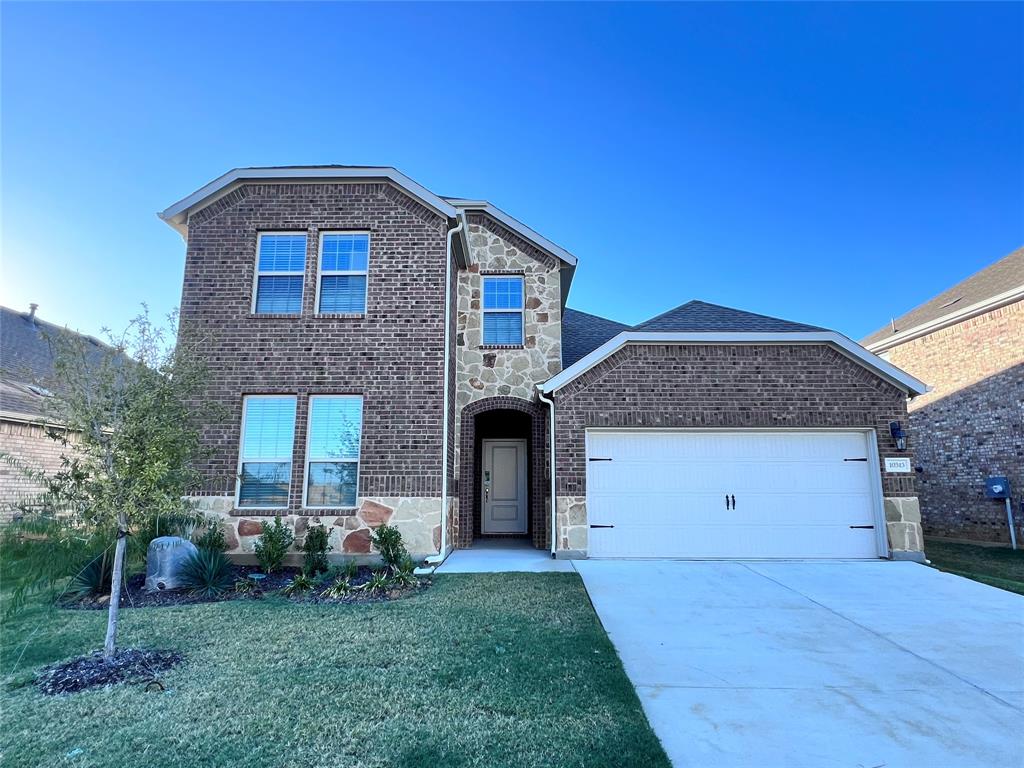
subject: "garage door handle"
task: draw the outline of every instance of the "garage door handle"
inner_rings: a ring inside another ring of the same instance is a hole
[[[876,527],[873,525],[852,525],[848,528],[855,529],[873,529]]]
[[[726,510],[735,509],[736,506],[735,497],[734,495],[730,497],[730,495],[726,493],[725,498]]]
[[[866,462],[869,460],[865,457],[861,458],[844,458],[844,462]]]
[[[612,525],[592,524],[588,527],[593,528],[613,528],[616,526]]]
[[[588,458],[588,461],[594,462],[599,461],[612,461],[612,458],[606,458],[590,457],[592,458]]]

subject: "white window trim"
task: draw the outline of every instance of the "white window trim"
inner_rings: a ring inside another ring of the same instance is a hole
[[[289,483],[288,500],[284,506],[263,506],[241,505],[240,498],[242,479],[242,468],[244,463],[281,463],[286,462],[293,465],[294,447],[294,425],[293,429],[292,446],[291,452],[287,458],[280,457],[269,459],[262,459],[246,462],[244,455],[244,444],[246,429],[247,402],[252,399],[291,399],[293,407],[297,408],[297,396],[288,394],[261,394],[257,395],[243,395],[242,414],[236,475],[235,505],[236,509],[255,510],[286,510],[290,507],[291,480],[292,466],[289,473]]]
[[[525,343],[525,276],[520,274],[485,273],[481,275],[480,298],[482,315],[480,328],[481,338],[481,346],[498,347],[523,347]],[[520,342],[516,344],[488,344],[484,339],[484,331],[486,314],[496,314],[500,313],[505,314],[516,313],[520,314],[521,326]],[[488,309],[484,308],[485,282],[489,279],[519,279],[521,290],[521,308],[498,308]]]
[[[359,504],[359,483],[361,467],[361,451],[363,428],[363,411],[364,399],[362,395],[334,395],[316,394],[309,396],[307,404],[307,417],[303,480],[302,501],[303,509],[321,510],[326,509],[344,509],[357,508]],[[307,503],[309,468],[311,463],[334,462],[343,462],[352,463],[352,459],[322,458],[311,458],[309,445],[311,433],[313,409],[312,405],[314,399],[355,399],[360,401],[360,431],[356,457],[354,461],[356,465],[356,494],[355,503],[351,506],[312,506]]]
[[[315,301],[314,310],[315,314],[366,314],[369,286],[370,249],[372,248],[372,239],[371,232],[363,230],[326,230],[319,233],[318,240],[317,273]],[[320,308],[321,286],[323,276],[343,276],[345,275],[361,275],[366,277],[366,286],[364,298],[364,308],[362,312],[322,312]],[[367,262],[367,270],[324,270],[322,262],[324,238],[331,235],[365,235],[368,241]]]
[[[302,231],[269,231],[258,233],[257,238],[252,289],[251,314],[269,315],[286,314],[293,316],[298,316],[302,314],[302,306],[304,297],[306,266],[306,255],[304,254],[302,271],[277,271],[261,272],[259,265],[262,237],[267,236],[294,236],[301,235],[306,238],[306,248],[308,252],[308,232]],[[300,305],[298,313],[257,313],[257,304],[259,280],[260,276],[277,276],[281,277],[302,276],[302,290],[300,294]]]

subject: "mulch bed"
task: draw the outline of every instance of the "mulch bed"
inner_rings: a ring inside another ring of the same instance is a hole
[[[145,588],[145,573],[138,573],[129,577],[121,593],[121,608],[156,607],[250,599],[258,598],[271,593],[277,593],[302,571],[298,568],[288,567],[260,579],[258,591],[241,593],[230,588],[220,596],[204,597],[191,594],[186,590],[148,592]],[[419,591],[429,586],[429,580],[421,579],[415,585],[374,593],[363,590],[357,590],[341,598],[331,598],[321,593],[332,583],[328,581],[320,584],[316,589],[288,597],[295,602],[335,603],[376,602],[397,599]],[[109,606],[109,595],[63,600],[60,607],[78,610],[106,610]],[[263,573],[258,566],[246,566],[234,565],[233,570],[233,581],[246,580],[252,574]],[[375,569],[362,565],[350,580],[352,587],[358,587],[370,579]]]
[[[36,685],[41,692],[47,695],[58,695],[127,682],[140,682],[162,689],[163,685],[159,681],[159,673],[169,670],[183,661],[183,655],[177,651],[124,648],[117,650],[109,661],[104,659],[101,650],[45,667],[36,676]]]

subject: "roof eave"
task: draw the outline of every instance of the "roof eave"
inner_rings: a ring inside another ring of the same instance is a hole
[[[880,376],[911,396],[923,394],[929,391],[928,385],[879,357],[841,334],[831,331],[761,332],[651,332],[623,331],[541,385],[542,392],[549,393],[557,391],[628,344],[660,343],[693,344],[826,344],[858,363],[874,371]]]
[[[920,324],[875,341],[863,344],[869,351],[877,353],[884,351],[974,317],[1024,299],[1024,284],[997,295],[934,319]]]
[[[486,201],[457,198],[444,198],[450,203],[460,210],[479,211],[487,214],[511,230],[537,246],[542,250],[569,266],[575,267],[577,263],[577,258],[565,249],[549,240],[518,220]]]

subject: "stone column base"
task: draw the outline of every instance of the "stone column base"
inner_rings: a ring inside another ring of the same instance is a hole
[[[891,497],[884,499],[887,535],[892,559],[924,561],[923,542],[919,499],[915,497]]]

